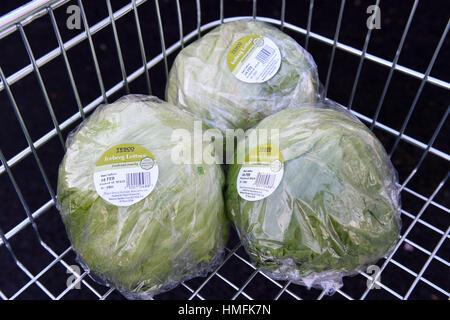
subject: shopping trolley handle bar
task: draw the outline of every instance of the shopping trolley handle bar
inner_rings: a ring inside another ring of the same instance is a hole
[[[52,6],[57,7],[69,1],[70,0],[33,0],[4,15],[0,17],[0,39],[4,37],[14,31],[16,27],[14,26],[18,23],[21,22],[25,19],[27,19],[27,23],[30,22],[45,13],[45,8]]]

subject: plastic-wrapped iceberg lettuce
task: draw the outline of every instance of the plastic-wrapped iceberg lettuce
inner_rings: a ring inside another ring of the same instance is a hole
[[[396,173],[383,147],[371,131],[341,107],[324,102],[313,105],[305,105],[281,111],[264,119],[239,142],[237,150],[244,150],[243,162],[231,165],[227,175],[226,205],[229,216],[234,222],[245,248],[256,265],[276,279],[288,280],[311,287],[322,288],[330,293],[342,286],[342,276],[352,274],[369,264],[375,262],[394,248],[400,231],[400,209],[399,190],[396,184]],[[269,137],[249,144],[250,137],[264,134]]]
[[[180,129],[192,132],[195,120],[190,114],[154,97],[128,95],[112,104],[101,106],[68,137],[67,151],[60,166],[58,182],[58,206],[73,247],[77,253],[81,264],[103,283],[116,288],[129,298],[146,298],[176,286],[180,281],[204,274],[220,263],[224,246],[228,236],[228,224],[225,213],[222,192],[224,177],[220,166],[213,164],[177,164],[172,161],[172,148],[181,143],[170,138],[174,129]]]
[[[166,92],[166,101],[185,108],[204,120],[206,124],[223,132],[228,128],[240,128],[245,130],[255,125],[265,117],[289,106],[293,102],[314,102],[318,95],[318,82],[317,68],[313,59],[296,41],[278,29],[265,23],[249,20],[241,20],[223,24],[183,49],[177,56],[170,72]]]

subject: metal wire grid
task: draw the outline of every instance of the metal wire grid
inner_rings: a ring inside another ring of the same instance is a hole
[[[99,299],[106,299],[115,290],[106,288],[102,293],[86,280],[87,273],[78,274],[64,259],[72,251],[70,246],[59,255],[43,241],[35,221],[44,213],[54,206],[56,202],[55,195],[36,150],[54,138],[59,139],[65,149],[62,132],[102,103],[107,102],[110,96],[122,89],[129,93],[129,83],[144,75],[149,95],[152,91],[149,74],[149,70],[159,63],[163,63],[166,77],[168,72],[167,56],[171,54],[202,33],[222,23],[245,18],[241,17],[224,18],[224,0],[219,0],[220,19],[206,24],[201,23],[201,0],[196,0],[197,16],[197,29],[184,36],[180,1],[176,0],[180,39],[169,47],[165,46],[163,25],[158,0],[155,1],[162,52],[147,62],[138,13],[138,8],[148,0],[133,0],[118,10],[113,11],[110,0],[105,0],[109,15],[94,25],[89,25],[81,0],[76,1],[80,8],[85,31],[65,42],[62,40],[53,11],[71,0],[36,0],[0,18],[0,40],[13,32],[19,32],[28,54],[30,62],[27,66],[7,77],[0,68],[0,91],[5,91],[29,146],[7,160],[0,149],[0,175],[7,174],[16,192],[27,218],[5,233],[0,228],[0,246],[5,246],[17,266],[30,280],[11,296],[7,296],[0,290],[0,299],[14,299],[35,283],[50,299],[61,299],[80,282]],[[428,207],[432,206],[449,215],[450,209],[435,201],[435,197],[448,181],[449,172],[435,188],[433,193],[427,197],[407,187],[408,183],[416,174],[429,153],[433,154],[449,162],[450,155],[433,147],[433,143],[443,127],[449,113],[450,106],[446,110],[429,141],[425,143],[405,134],[405,130],[426,83],[449,90],[450,83],[429,75],[450,28],[450,19],[442,33],[425,73],[419,72],[398,64],[398,60],[419,1],[415,0],[412,7],[393,61],[389,61],[373,55],[367,52],[372,30],[368,29],[362,51],[339,42],[339,33],[346,1],[341,0],[335,34],[333,40],[311,31],[311,23],[315,0],[310,0],[307,25],[306,29],[285,22],[286,1],[281,1],[281,17],[277,19],[257,16],[257,1],[253,0],[252,17],[304,35],[306,39],[304,46],[308,50],[309,39],[312,38],[333,47],[325,84],[325,93],[328,89],[336,49],[361,57],[359,63],[348,104],[349,110],[364,122],[368,123],[371,129],[377,128],[397,138],[389,154],[393,154],[401,140],[423,151],[414,169],[401,185],[401,190],[425,202],[419,212],[415,214],[402,210],[404,216],[413,220],[401,236],[395,250],[383,261],[380,272],[373,277],[365,272],[359,272],[362,276],[370,280],[370,284],[360,297],[353,297],[339,289],[337,293],[347,299],[365,299],[374,286],[379,286],[396,298],[407,300],[420,281],[450,298],[450,293],[423,276],[427,268],[434,259],[448,268],[450,263],[436,254],[449,236],[450,226],[444,231],[420,218]],[[259,270],[254,268],[244,255],[238,252],[243,247],[239,244],[232,248],[227,248],[227,254],[224,262],[196,287],[186,283],[181,284],[188,292],[186,298],[205,300],[202,291],[212,279],[219,279],[234,290],[233,299],[242,298],[253,299],[245,290],[256,276],[260,276],[279,289],[278,294],[272,298],[277,299],[285,295],[298,300],[303,298],[295,293],[290,282],[281,282],[273,280]],[[31,73],[35,73],[55,128],[35,141],[32,140],[10,87]],[[400,132],[377,121],[381,109],[394,72],[396,71],[421,80],[420,86],[404,120]],[[56,119],[53,108],[39,70],[43,66],[62,54],[62,56],[79,111],[60,124]],[[373,117],[369,117],[352,110],[353,103],[362,67],[365,61],[371,61],[389,69],[389,74]],[[82,104],[67,55],[66,51],[87,39],[94,64],[101,95],[86,105]],[[11,170],[13,166],[29,156],[34,158],[48,191],[49,200],[33,213],[24,198]],[[93,43],[92,35],[111,24],[123,80],[107,90],[104,85]],[[9,240],[30,224],[40,244],[52,257],[52,261],[37,274],[33,274],[17,258]],[[142,62],[142,66],[130,74],[126,73],[115,22],[127,14],[134,14]],[[58,42],[58,47],[43,56],[36,59],[28,41],[23,26],[44,15],[48,15]],[[59,294],[52,293],[38,280],[58,263],[77,279]],[[380,281],[382,273],[390,263],[398,267],[415,278],[406,294],[402,295]],[[419,272],[415,272],[393,258],[399,247],[406,243],[428,256],[427,260]],[[439,235],[440,239],[431,252],[407,237],[416,224],[420,224]],[[222,275],[232,257],[247,266],[252,273],[242,285],[236,285],[233,280]],[[320,292],[316,298],[321,299],[325,296],[325,292]],[[377,0],[374,4],[378,5],[381,0]]]

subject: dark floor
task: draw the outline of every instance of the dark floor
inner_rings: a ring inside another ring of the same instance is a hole
[[[398,62],[402,66],[424,73],[448,21],[450,9],[447,0],[437,1],[421,1],[418,6]],[[381,1],[381,29],[373,31],[367,52],[389,61],[393,60],[414,1],[403,0],[399,1]],[[426,82],[405,134],[427,145],[450,103],[450,91]],[[36,141],[52,129],[53,125],[35,74],[31,74],[15,83],[11,88],[31,138]],[[421,84],[420,80],[399,72],[394,73],[378,119],[382,123],[399,131]],[[59,57],[39,69],[59,124],[78,111],[62,57]],[[354,110],[370,118],[373,116],[389,73],[388,68],[366,60],[363,66],[353,105]],[[101,95],[88,42],[84,41],[67,52],[83,106]],[[11,169],[31,212],[35,211],[51,199],[34,159],[31,155]],[[348,103],[360,59],[356,56],[337,49],[331,75],[328,97],[344,105]],[[376,1],[347,0],[339,36],[339,42],[362,50],[367,31],[366,22],[368,15],[365,9]],[[0,149],[8,160],[28,146],[6,94],[4,90],[0,92]],[[34,276],[53,260],[37,241],[32,229],[29,225],[11,239],[10,244],[18,258]],[[92,36],[106,90],[122,80],[111,27],[109,26]],[[450,170],[450,162],[430,152],[407,187],[428,198]],[[0,230],[7,232],[27,217],[6,174],[1,174],[0,179]],[[134,15],[129,13],[116,22],[128,74],[139,68],[141,63]],[[30,63],[19,32],[0,40],[0,66],[8,77]],[[49,18],[45,15],[23,28],[37,59],[58,46]],[[58,255],[70,245],[56,209],[52,208],[37,219],[37,226],[44,240]],[[154,2],[149,1],[138,8],[147,59],[151,59],[161,52],[160,40]],[[341,1],[319,1],[315,0],[311,31],[333,40]],[[0,246],[0,290],[9,298],[29,280],[17,267],[4,246]],[[416,166],[424,150],[402,141],[391,158],[402,182]],[[53,189],[56,189],[57,169],[63,155],[61,144],[56,137],[37,150]],[[179,39],[175,1],[159,0],[167,48]],[[415,278],[391,263],[382,276],[382,283],[404,295]],[[320,80],[325,83],[331,54],[331,46],[310,38],[308,49],[318,64]],[[408,245],[402,247],[393,258],[417,274],[429,256]],[[407,238],[432,252],[442,235],[423,224],[416,224]],[[56,296],[65,289],[68,275],[59,262],[39,279]],[[286,22],[305,28],[307,24],[309,1],[288,0],[286,4]],[[259,274],[244,291],[252,297],[270,299],[278,293],[279,288]],[[449,41],[447,37],[429,75],[450,83]],[[221,273],[224,277],[234,280],[237,286],[245,282],[253,270],[234,256]],[[450,285],[447,266],[434,258],[424,276],[449,293]],[[423,214],[423,220],[445,232],[450,224],[449,213],[431,204]],[[183,13],[183,27],[185,35],[197,28],[196,0],[182,0],[181,4]],[[224,0],[225,17],[252,15],[252,0]],[[83,1],[88,22],[91,26],[108,16],[105,1]],[[224,298],[232,296],[235,290],[215,276],[202,292],[205,297]],[[201,5],[201,24],[219,19],[219,0],[202,0]],[[150,72],[153,94],[163,98],[165,83],[163,63],[159,63]],[[259,0],[257,15],[279,19],[281,12],[281,1]],[[65,5],[54,11],[64,42],[79,34],[81,30],[69,30],[65,25],[68,16]],[[410,298],[423,299],[447,299],[445,295],[421,281]],[[425,201],[410,193],[402,192],[403,209],[414,216],[419,213]],[[343,291],[354,297],[359,297],[365,287],[365,277],[346,278]],[[449,121],[447,121],[432,146],[445,153],[450,154]],[[35,283],[17,297],[23,299],[46,298],[42,290]],[[450,207],[450,192],[448,186],[444,186],[433,200],[446,207]],[[374,129],[375,133],[389,152],[396,138],[379,129]],[[71,290],[64,298],[96,298],[83,284],[81,290]],[[291,291],[305,298],[316,298],[320,292],[290,285]],[[0,4],[0,15],[8,12],[26,1],[2,0]],[[132,93],[147,93],[144,77],[140,77],[129,85]],[[190,294],[187,289],[180,287],[158,298],[184,298]],[[443,260],[450,261],[450,245],[447,237],[438,254]],[[384,290],[373,290],[369,298],[394,298]],[[114,11],[128,4],[128,0],[111,0]],[[303,46],[306,37],[284,29]],[[126,92],[121,91],[108,98],[112,102]],[[404,215],[404,231],[413,219]],[[203,280],[195,279],[187,283],[194,288]],[[64,138],[77,125],[79,121],[63,132]],[[100,292],[105,293],[106,289],[88,280]],[[74,261],[71,253],[63,259],[69,263]],[[111,298],[123,298],[117,293],[112,293]],[[176,53],[168,57],[170,66]]]

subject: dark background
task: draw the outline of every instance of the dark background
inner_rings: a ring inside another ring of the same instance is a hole
[[[424,73],[450,16],[448,1],[420,1],[398,62],[402,66]],[[373,30],[368,52],[389,61],[393,60],[413,3],[409,0],[381,1],[381,30]],[[35,141],[54,128],[35,74],[31,74],[12,85],[11,89],[31,137]],[[449,90],[426,83],[405,133],[427,145],[449,104]],[[393,76],[378,119],[382,123],[396,130],[400,129],[420,85],[420,80],[396,71]],[[63,59],[59,56],[39,69],[59,124],[78,111]],[[372,119],[389,72],[388,68],[366,60],[363,66],[353,106],[356,111]],[[101,95],[88,42],[85,40],[67,52],[83,106]],[[35,211],[51,199],[34,159],[31,155],[12,167],[12,172],[31,211]],[[337,49],[327,97],[344,105],[348,104],[359,61],[359,57]],[[54,259],[38,242],[32,228],[28,226],[10,239],[10,244],[17,257],[32,274],[36,275]],[[339,38],[339,42],[361,50],[366,36],[367,7],[376,1],[348,0],[345,7]],[[28,146],[4,89],[0,94],[0,149],[8,160]],[[111,25],[92,36],[106,90],[122,80]],[[433,154],[429,154],[407,187],[428,198],[449,171],[449,162]],[[0,176],[0,229],[6,233],[27,217],[6,173]],[[134,17],[131,11],[116,22],[127,74],[131,73],[142,66]],[[31,63],[19,33],[15,32],[0,41],[0,65],[7,77]],[[56,208],[52,207],[35,221],[44,240],[58,255],[70,246]],[[162,52],[154,2],[150,0],[138,8],[147,61]],[[59,46],[47,15],[24,27],[35,57],[38,58]],[[333,40],[341,1],[315,0],[311,31]],[[9,298],[30,280],[17,266],[3,244],[0,248],[0,290]],[[38,149],[38,154],[54,190],[56,190],[57,168],[63,156],[62,144],[55,137]],[[401,141],[392,158],[401,182],[412,172],[424,150]],[[166,48],[179,39],[177,14],[175,2],[159,0]],[[400,294],[405,294],[415,277],[391,263],[382,275],[382,282]],[[403,245],[394,256],[394,260],[418,274],[429,256],[409,245]],[[240,287],[254,271],[234,255],[218,273]],[[318,66],[320,80],[325,83],[332,47],[310,37],[308,49]],[[66,288],[66,280],[69,275],[61,264],[57,263],[38,280],[56,296]],[[431,253],[442,235],[418,222],[407,237]],[[280,288],[258,274],[244,291],[253,298],[270,299],[276,296]],[[286,1],[286,22],[305,28],[307,24],[309,1],[293,1]],[[201,292],[203,298],[226,299],[234,295],[235,290],[215,275]],[[434,259],[423,276],[448,292],[450,288],[447,265]],[[450,79],[449,45],[447,37],[430,75],[449,83]],[[431,204],[423,213],[422,220],[445,232],[450,223],[449,213]],[[106,1],[83,1],[89,25],[93,25],[108,16]],[[197,28],[196,3],[191,0],[181,0],[184,35]],[[224,0],[225,17],[252,15],[252,1]],[[159,63],[149,71],[154,95],[164,98],[165,79],[163,63]],[[219,0],[201,0],[201,24],[219,19]],[[280,18],[282,1],[259,0],[257,11],[258,16]],[[72,1],[54,11],[64,42],[77,35],[83,30],[70,30],[65,26],[67,5],[77,3]],[[417,299],[448,299],[441,292],[420,281],[410,298]],[[356,299],[365,289],[366,279],[360,275],[345,279],[343,291]],[[419,213],[426,201],[406,192],[402,192],[403,209],[414,216]],[[448,120],[432,146],[449,154],[449,125]],[[21,299],[39,299],[48,297],[34,284],[17,297]],[[80,290],[71,290],[64,299],[96,298],[84,284]],[[303,298],[316,298],[321,292],[293,285],[288,289]],[[163,299],[189,297],[189,290],[180,287],[156,297]],[[396,138],[379,129],[374,129],[375,133],[389,152]],[[27,1],[1,0],[0,15],[7,13]],[[445,185],[433,200],[448,208],[450,204],[449,189]],[[132,93],[148,93],[143,76],[129,84]],[[368,298],[390,299],[395,297],[383,289],[371,291]],[[449,241],[447,237],[437,255],[446,261],[450,261]],[[303,45],[306,37],[285,29],[285,31]],[[128,0],[112,0],[113,11],[127,4]],[[205,279],[199,278],[186,282],[194,289]],[[403,214],[403,232],[413,219]],[[63,258],[69,264],[74,264],[74,254],[71,252]],[[108,290],[85,278],[95,288],[102,294]],[[107,99],[112,102],[126,92],[122,90]],[[80,121],[63,131],[64,138]],[[108,298],[122,299],[120,293],[114,292]],[[169,67],[175,56],[176,52],[168,57]],[[229,248],[238,242],[233,235]],[[342,295],[336,294],[327,299],[340,299]],[[241,248],[238,252],[241,257],[247,256]],[[280,298],[291,297],[285,293]]]

